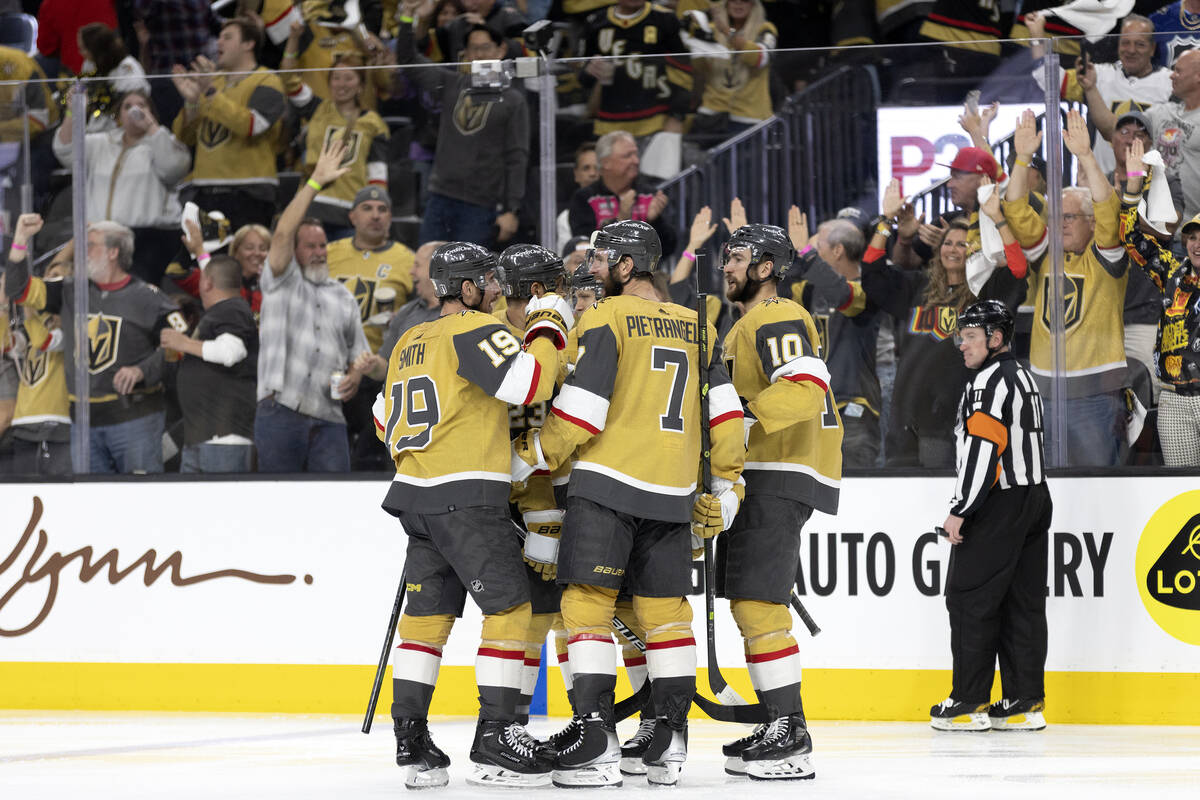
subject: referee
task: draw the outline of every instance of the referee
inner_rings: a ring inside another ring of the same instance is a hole
[[[968,307],[958,318],[960,348],[967,368],[978,371],[966,386],[957,417],[957,483],[951,511],[943,526],[953,547],[946,592],[951,631],[953,678],[951,696],[931,709],[931,726],[940,730],[1039,730],[1044,728],[1044,666],[1047,648],[1045,601],[1048,533],[1053,505],[1044,479],[1043,404],[1031,375],[1019,365],[1009,348],[1015,324],[1010,310],[998,300],[983,300]],[[989,706],[993,673],[998,658],[1004,699]]]

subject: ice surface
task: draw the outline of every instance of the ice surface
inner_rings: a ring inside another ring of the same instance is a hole
[[[359,733],[360,719],[332,716],[0,711],[0,798],[7,800],[71,800],[103,798],[285,798],[289,800],[403,798],[402,770],[392,764],[393,742],[389,720],[380,717],[370,737]],[[1051,715],[1045,732],[938,733],[919,723],[813,722],[815,781],[766,783],[725,776],[719,745],[744,734],[742,727],[708,721],[691,722],[690,756],[674,798],[761,800],[805,798],[1020,798],[1119,798],[1155,796],[1170,800],[1200,797],[1200,727],[1056,726]],[[465,783],[474,720],[441,717],[431,722],[434,738],[452,758],[450,787],[409,796],[423,800],[468,800],[489,794],[515,798],[515,790],[474,788]],[[649,790],[642,778],[627,778],[623,789],[577,790],[570,797],[586,797],[596,791],[642,800],[663,800],[663,789]],[[538,718],[529,726],[535,735],[546,735],[566,720]],[[623,738],[637,727],[629,720],[619,730]],[[531,790],[549,797],[563,792],[547,788]]]

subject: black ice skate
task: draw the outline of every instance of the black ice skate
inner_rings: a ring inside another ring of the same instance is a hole
[[[640,719],[638,729],[632,737],[621,745],[620,772],[624,775],[645,775],[647,770],[643,757],[651,742],[656,720],[652,717],[644,717]]]
[[[575,740],[561,749],[555,759],[552,780],[555,787],[568,788],[622,786],[622,780],[618,765],[621,753],[614,726],[597,712],[583,717]]]
[[[727,774],[737,776],[742,776],[746,775],[745,764],[742,755],[745,750],[760,741],[768,728],[768,724],[764,723],[756,726],[750,735],[723,745],[722,751],[726,758],[724,769]]]
[[[577,716],[573,716],[566,726],[557,732],[552,734],[546,740],[538,740],[539,748],[544,752],[549,752],[551,758],[575,741],[579,736],[582,725],[582,719]]]
[[[405,786],[409,789],[420,789],[442,787],[448,785],[448,775],[447,768],[450,763],[449,757],[434,744],[428,729],[427,721],[423,719],[406,719],[394,718],[394,731],[396,738],[396,762],[398,766],[407,767]]]
[[[988,715],[991,728],[998,731],[1025,730],[1035,731],[1044,729],[1046,725],[1043,713],[1045,706],[1044,699],[1024,700],[1013,700],[1003,699],[991,705],[988,709]]]
[[[797,713],[779,717],[766,726],[758,742],[743,750],[741,757],[745,765],[745,772],[752,780],[801,780],[815,778],[815,771],[811,762],[812,745],[803,714]]]
[[[931,725],[934,729],[948,731],[983,731],[990,730],[991,726],[988,715],[989,707],[987,703],[966,703],[960,702],[951,697],[932,707],[931,712]]]
[[[475,765],[474,771],[466,780],[471,784],[485,786],[531,787],[549,784],[552,761],[539,752],[537,743],[519,723],[479,719],[469,758]]]
[[[672,786],[676,785],[687,755],[687,724],[685,718],[680,729],[672,727],[665,718],[659,717],[655,722],[651,740],[643,757],[646,768],[647,781],[650,785],[661,786]]]

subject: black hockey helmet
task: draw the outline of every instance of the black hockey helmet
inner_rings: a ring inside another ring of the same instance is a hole
[[[609,269],[613,268],[625,256],[631,257],[634,265],[633,274],[653,275],[662,256],[662,246],[658,233],[650,224],[643,221],[624,220],[611,223],[592,234],[591,240],[592,248],[589,252],[587,261],[590,262],[595,251],[606,251]]]
[[[560,283],[566,278],[563,260],[551,251],[538,245],[530,244],[514,244],[502,252],[498,262],[503,274],[501,282],[504,295],[508,297],[532,297],[532,284],[540,282],[546,291],[557,291]]]
[[[745,248],[751,251],[749,266],[754,266],[769,258],[773,263],[772,276],[778,279],[783,277],[795,258],[795,250],[786,232],[778,226],[756,223],[744,225],[736,230],[723,247],[721,261],[722,265],[726,264],[733,250]]]
[[[578,266],[570,278],[570,285],[573,297],[576,291],[583,290],[593,292],[597,301],[604,297],[604,284],[594,275],[590,271],[586,262]]]
[[[436,248],[431,258],[429,272],[437,298],[460,296],[462,280],[471,280],[482,292],[487,284],[487,275],[491,272],[498,272],[496,259],[492,253],[480,245],[464,242],[449,242]]]
[[[1014,330],[1014,318],[1008,307],[999,300],[989,299],[975,302],[958,315],[957,324],[959,332],[969,327],[982,327],[989,340],[993,331],[999,330],[1002,335],[1002,344],[1010,344]]]

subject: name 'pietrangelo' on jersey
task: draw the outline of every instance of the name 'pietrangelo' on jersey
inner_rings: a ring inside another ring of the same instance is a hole
[[[643,518],[677,521],[690,519],[693,492],[696,488],[700,454],[700,418],[698,329],[696,312],[681,306],[628,296],[606,298],[587,310],[578,324],[580,357],[555,400],[541,436],[541,446],[552,469],[578,449],[568,492]],[[711,354],[709,408],[712,433],[712,475],[736,481],[743,462],[742,410],[718,353]],[[709,342],[716,343],[715,329],[709,324]]]

